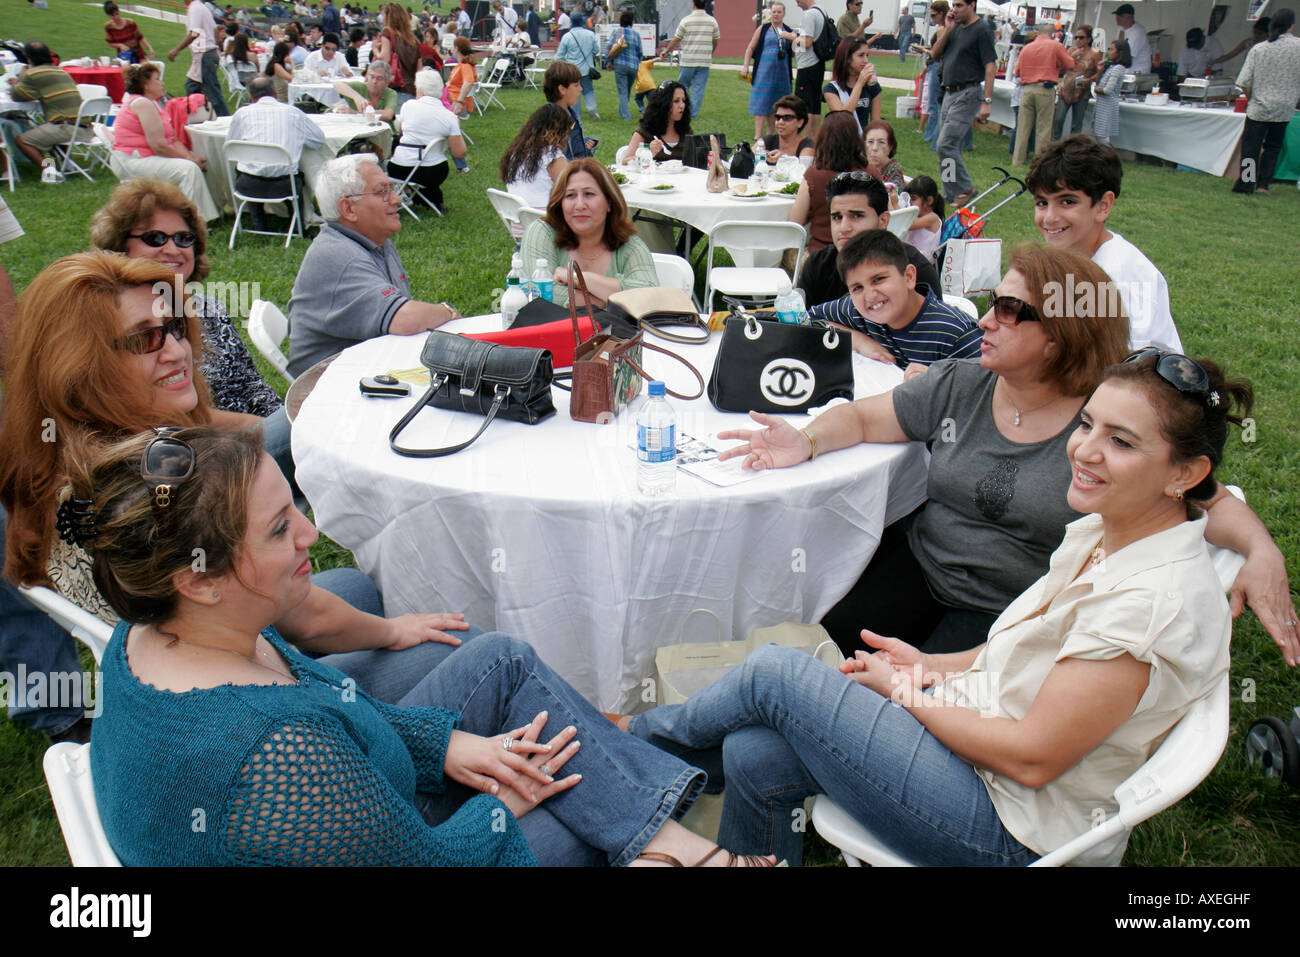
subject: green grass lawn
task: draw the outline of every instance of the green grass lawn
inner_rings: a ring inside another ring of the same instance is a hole
[[[1254,382],[1257,397],[1255,442],[1232,442],[1221,478],[1242,486],[1287,556],[1293,582],[1300,580],[1300,496],[1293,481],[1300,470],[1300,401],[1295,384],[1300,373],[1295,342],[1300,296],[1294,263],[1300,207],[1300,191],[1280,184],[1269,197],[1234,196],[1225,180],[1145,162],[1128,162],[1123,193],[1109,223],[1150,257],[1168,279],[1174,315],[1189,353],[1214,358]],[[1249,611],[1234,628],[1232,734],[1225,755],[1208,781],[1177,807],[1136,828],[1125,863],[1132,865],[1300,865],[1300,795],[1250,772],[1241,755],[1241,740],[1250,723],[1264,715],[1286,715],[1300,700],[1300,685]],[[509,267],[510,243],[484,196],[484,188],[498,186],[496,163],[528,112],[543,102],[538,91],[507,90],[500,94],[507,108],[469,121],[471,174],[451,176],[445,188],[450,215],[406,222],[396,240],[417,297],[454,302],[466,315],[488,311]],[[41,185],[28,165],[17,192],[4,196],[28,234],[0,248],[0,258],[19,291],[51,260],[86,248],[88,220],[116,183],[109,172],[55,186]],[[68,863],[39,766],[46,738],[0,722],[0,865]],[[261,296],[285,305],[306,244],[298,242],[285,252],[274,238],[241,236],[235,252],[226,250],[229,221],[216,227],[209,244],[214,281],[260,282]],[[0,34],[19,40],[44,39],[61,56],[101,55],[103,15],[98,6],[51,0],[49,12],[10,2]],[[749,139],[748,90],[733,73],[718,71],[710,79],[706,130],[724,130],[732,140]],[[614,79],[608,75],[597,86],[602,121],[586,123],[587,134],[601,138],[599,157],[608,162],[631,135],[633,124],[618,121]],[[1039,238],[1032,222],[1032,201],[1025,195],[992,218],[986,233],[1011,245]],[[936,175],[937,163],[911,121],[895,120],[900,159],[907,173]],[[992,165],[1008,165],[1006,138],[980,132],[967,162],[979,187],[995,180]],[[180,25],[142,20],[142,27],[156,49],[165,50],[182,36]],[[350,561],[348,553],[323,540],[312,553],[320,568]],[[881,74],[912,77],[912,62],[902,67],[895,56],[873,58]],[[180,92],[189,55],[185,51],[167,71],[168,91]],[[892,118],[897,91],[886,90],[884,115]],[[833,856],[820,849],[810,859],[829,862]],[[283,391],[284,384],[266,367],[263,373]],[[675,75],[670,68],[658,69],[659,79]]]

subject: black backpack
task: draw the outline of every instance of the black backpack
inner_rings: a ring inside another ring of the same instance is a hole
[[[818,7],[814,7],[823,16],[823,28],[813,40],[812,49],[819,60],[824,61],[833,59],[837,48],[841,40],[834,22],[827,14]]]

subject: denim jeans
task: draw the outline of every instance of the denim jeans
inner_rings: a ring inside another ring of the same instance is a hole
[[[200,60],[201,82],[197,83],[187,78],[184,87],[186,95],[202,92],[218,116],[225,116],[230,114],[222,89],[219,76],[219,67],[220,55],[218,49],[214,48],[203,52]]]
[[[584,107],[593,114],[593,116],[599,119],[596,97],[594,90],[594,82],[589,78],[584,76],[581,80],[582,95],[578,105],[578,111],[580,116]]]
[[[1082,131],[1089,102],[1088,98],[1084,97],[1074,104],[1068,104],[1060,100],[1056,101],[1052,137],[1053,141],[1063,138],[1066,115],[1070,116],[1070,135],[1076,134]]]
[[[937,62],[928,66],[926,85],[928,92],[927,122],[924,134],[924,138],[930,145],[932,151],[936,150],[939,127],[940,100],[939,95],[940,68],[941,63]]]
[[[632,719],[631,733],[645,739],[658,736],[691,748],[722,748],[726,787],[719,843],[737,853],[772,853],[793,863],[801,861],[803,833],[801,805],[808,796],[825,793],[859,821],[868,822],[878,840],[914,862],[933,865],[1026,865],[1037,857],[1003,828],[983,783],[972,767],[948,750],[907,711],[802,652],[769,644],[751,654],[743,664],[681,705],[656,708]]]
[[[614,71],[619,100],[619,115],[621,119],[630,121],[632,117],[629,102],[629,97],[637,74],[635,70],[620,67],[616,67]]]
[[[701,771],[616,728],[538,658],[529,644],[500,633],[484,634],[457,651],[397,703],[403,706],[436,706],[460,713],[462,731],[489,736],[526,725],[543,710],[549,717],[540,739],[545,742],[567,726],[576,726],[581,748],[556,776],[584,775],[576,786],[549,798],[538,810],[526,815],[520,822],[532,850],[542,865],[603,863],[621,866],[633,861],[667,820],[681,817],[702,790],[705,776]],[[473,792],[449,782],[443,795],[420,795],[419,809],[432,824],[448,818]]]
[[[973,122],[979,111],[983,96],[981,84],[961,90],[947,92],[944,96],[940,114],[940,127],[937,145],[937,152],[940,158],[940,184],[945,200],[951,203],[958,195],[968,192],[972,186],[972,181],[962,158],[962,142],[970,133]]]
[[[899,38],[899,50],[900,62],[905,63],[912,38],[912,33],[901,34]]]
[[[431,672],[445,661],[459,646],[436,642],[426,642],[400,651],[370,650],[336,653],[323,656],[320,661],[345,673],[371,696],[388,703],[398,703],[408,694]],[[482,629],[472,625],[467,631],[449,632],[462,640],[462,645],[484,633]]]
[[[690,117],[693,120],[701,115],[705,92],[709,74],[710,67],[688,67],[684,66],[679,69],[678,82],[688,89]]]

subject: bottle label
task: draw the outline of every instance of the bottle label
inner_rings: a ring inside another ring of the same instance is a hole
[[[675,426],[658,427],[638,425],[638,456],[641,461],[651,463],[673,462],[676,458],[675,443]]]

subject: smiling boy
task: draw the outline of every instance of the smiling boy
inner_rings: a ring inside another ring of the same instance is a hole
[[[871,230],[851,238],[839,252],[838,265],[849,294],[810,309],[811,319],[829,321],[851,332],[854,351],[880,361],[894,363],[905,369],[907,378],[924,371],[930,363],[947,358],[979,358],[982,333],[975,321],[964,313],[943,303],[926,283],[917,283],[915,267],[909,262],[904,243],[886,230]]]
[[[1048,245],[1071,249],[1090,258],[1107,273],[1116,287],[1130,321],[1130,347],[1135,350],[1152,343],[1180,353],[1184,350],[1171,314],[1167,282],[1158,269],[1134,245],[1105,226],[1121,190],[1122,163],[1112,147],[1086,134],[1078,134],[1050,144],[1038,153],[1026,178],[1026,185],[1035,198],[1035,223]]]

